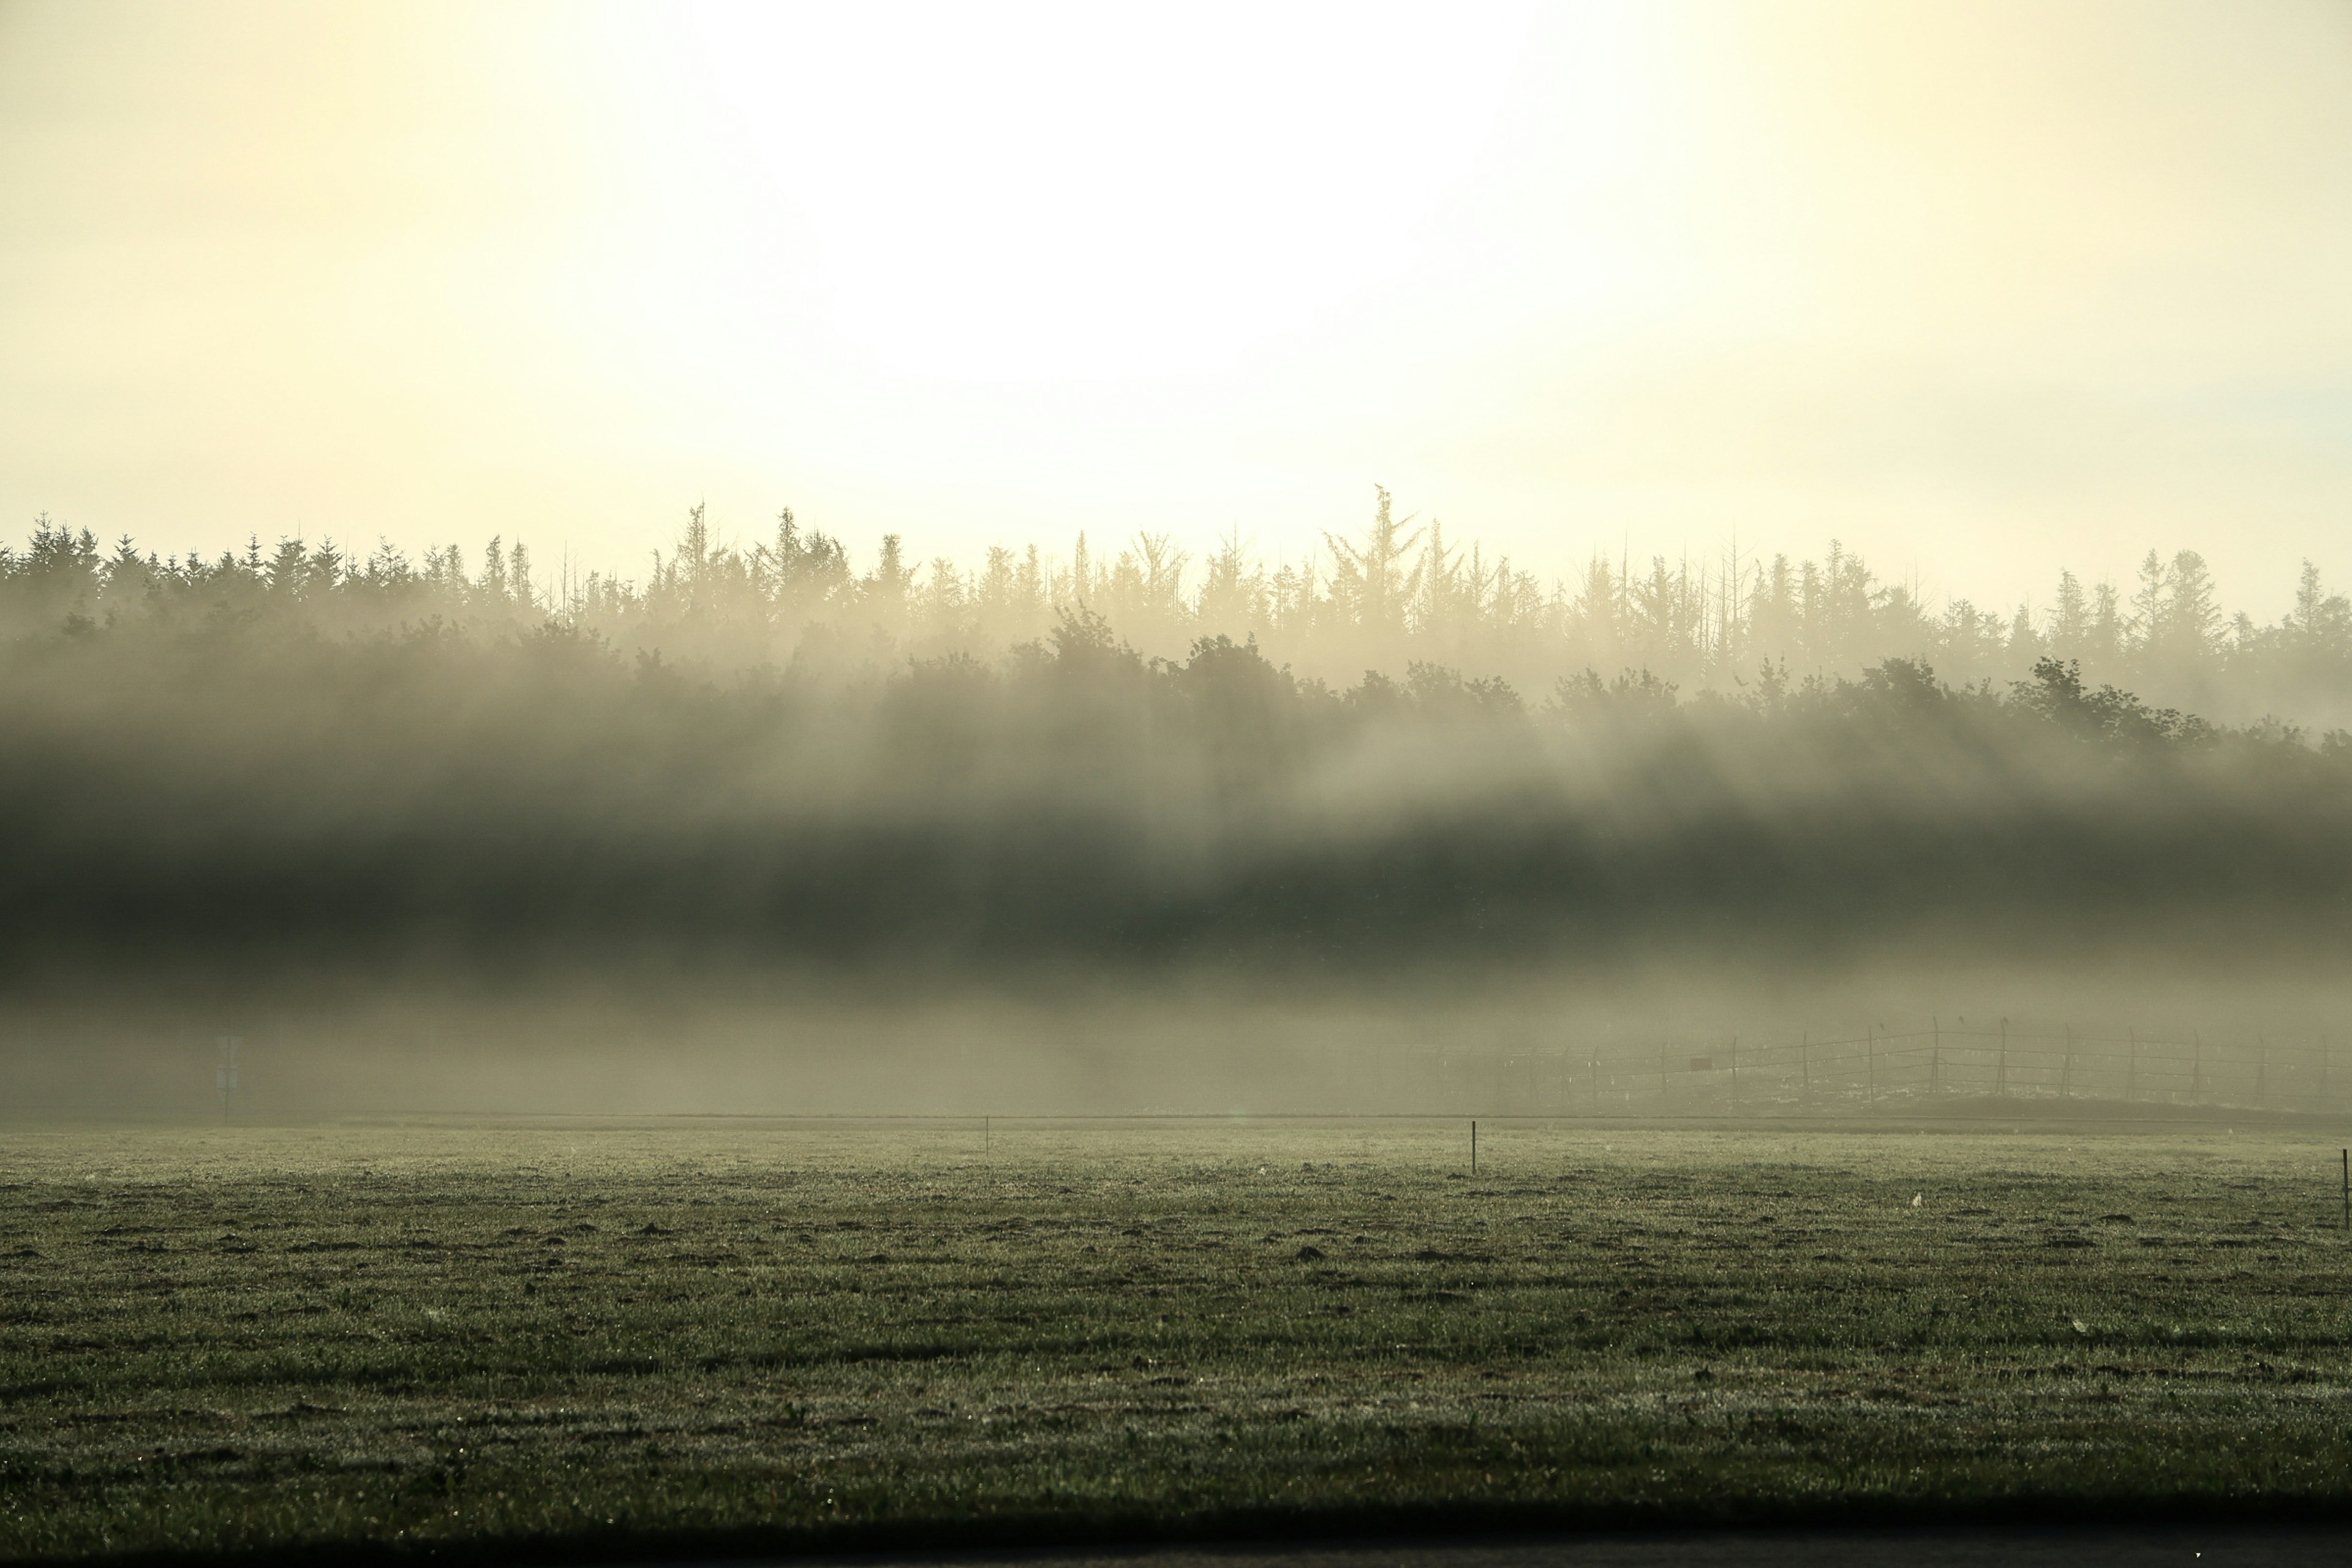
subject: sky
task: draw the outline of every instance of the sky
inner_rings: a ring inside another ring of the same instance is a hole
[[[31,3],[0,0],[0,539],[50,518],[171,553],[293,535],[367,547],[523,538],[541,562],[638,575],[698,500],[725,538],[766,538],[779,507],[845,539],[861,566],[887,531],[919,557],[1164,531],[1199,554],[1230,533],[1277,563],[1368,517],[1374,488],[1549,578],[1607,555],[1818,554],[1833,536],[1930,596],[2044,605],[2060,568],[2126,582],[2147,548],[2201,550],[2231,604],[2274,616],[2304,557],[2352,580],[2352,5],[2341,0],[1932,5],[1904,0],[1297,5]]]

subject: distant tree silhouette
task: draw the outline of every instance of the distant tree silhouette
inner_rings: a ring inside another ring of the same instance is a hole
[[[66,624],[161,626],[249,616],[334,636],[372,636],[437,617],[475,636],[512,636],[546,618],[594,630],[616,647],[721,671],[793,667],[835,678],[961,652],[987,663],[1051,634],[1057,605],[1095,613],[1144,657],[1180,659],[1203,636],[1249,641],[1303,679],[1350,684],[1368,668],[1399,679],[1417,662],[1539,693],[1586,671],[1644,670],[1685,692],[1736,696],[1761,665],[1786,669],[1792,681],[1853,679],[1892,658],[1922,661],[1961,686],[2023,679],[2043,657],[2076,662],[2089,683],[2138,691],[2152,702],[2242,725],[2271,715],[2320,731],[2352,721],[2352,611],[2307,563],[2291,611],[2272,625],[2226,611],[2208,564],[2195,551],[2148,552],[2131,595],[2063,572],[2047,611],[1987,609],[1963,596],[1929,607],[1833,540],[1819,561],[1776,554],[1623,563],[1595,554],[1572,582],[1545,584],[1434,521],[1418,526],[1380,489],[1361,537],[1328,536],[1314,556],[1266,564],[1230,535],[1196,563],[1173,539],[1148,531],[1110,551],[1083,534],[1066,561],[1032,546],[992,545],[973,566],[941,557],[918,566],[894,533],[861,571],[841,542],[782,511],[770,538],[747,549],[725,542],[699,505],[642,581],[593,573],[541,581],[525,541],[497,537],[472,558],[452,543],[411,560],[387,544],[364,554],[330,539],[162,560],[124,537],[105,552],[89,534],[41,517],[22,548],[0,548],[0,637],[43,635]]]

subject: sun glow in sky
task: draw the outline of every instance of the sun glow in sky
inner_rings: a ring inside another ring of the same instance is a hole
[[[919,556],[1166,530],[1196,548],[1234,528],[1272,560],[1361,521],[1373,483],[1548,574],[1610,554],[1858,545],[1885,572],[2002,606],[2045,595],[2059,567],[2121,576],[2148,545],[2203,549],[2232,602],[2274,611],[2302,555],[2352,574],[2352,16],[2342,4],[1623,4],[1451,5],[45,5],[0,0],[0,496],[16,534],[37,511],[169,551],[289,533],[408,545],[501,535],[633,572],[695,500],[746,538],[787,503],[859,552],[895,530]]]

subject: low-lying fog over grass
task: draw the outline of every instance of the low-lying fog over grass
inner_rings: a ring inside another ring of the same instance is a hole
[[[2294,685],[2323,714],[2352,686],[2352,616],[2313,578],[2286,622],[2227,634],[2194,554],[2156,561],[2129,616],[2108,592],[1998,644],[2011,666],[1956,685],[1932,662],[1958,635],[1848,562],[1699,587],[1687,614],[1615,578],[1547,598],[1403,528],[1383,504],[1370,534],[1279,594],[1232,557],[1187,591],[1181,556],[1150,540],[1108,571],[1004,556],[968,579],[942,562],[917,574],[892,547],[861,577],[838,544],[787,522],[774,545],[730,552],[696,529],[645,588],[598,581],[545,595],[517,549],[469,579],[448,551],[422,571],[286,544],[273,557],[164,563],[46,528],[0,563],[1,932],[21,1104],[145,1107],[185,1096],[188,1050],[246,1040],[257,1105],[857,1110],[1423,1109],[1439,1078],[1376,1063],[1415,1051],[1558,1060],[1555,1087],[1444,1094],[1475,1109],[1592,1111],[1654,1056],[1707,1060],[1738,1035],[1813,1093],[1807,1042],[2031,1015],[2043,1028],[2316,1055],[2337,1012],[2352,876],[2352,740],[2275,716],[2230,723],[2144,700],[2095,670],[2202,687],[2229,712]],[[1655,653],[1664,668],[1590,662],[1608,651]],[[1121,617],[1166,644],[1167,657],[1138,651]],[[1303,670],[1360,658],[1351,679]]]

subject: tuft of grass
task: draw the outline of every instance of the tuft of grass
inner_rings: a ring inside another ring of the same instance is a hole
[[[957,1126],[540,1124],[11,1132],[0,1184],[0,1554],[21,1559],[293,1550],[616,1552],[822,1544],[1059,1540],[1339,1527],[2352,1510],[2352,1240],[2335,1228],[2334,1152],[2302,1134],[1805,1132],[1482,1125],[1480,1175],[1458,1180],[1456,1128],[1395,1123],[998,1124],[988,1147]]]

